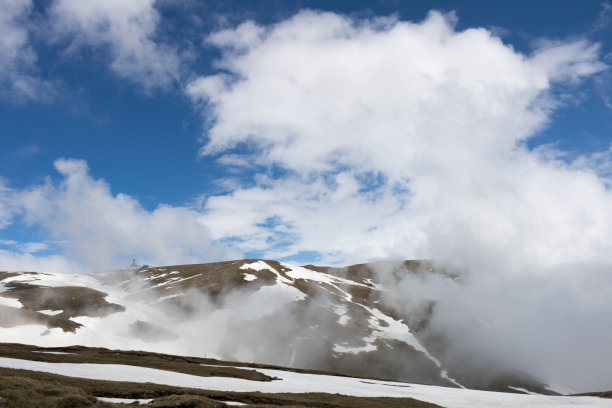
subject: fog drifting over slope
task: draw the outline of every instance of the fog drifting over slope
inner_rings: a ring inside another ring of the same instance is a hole
[[[419,334],[419,338],[431,347],[430,351],[439,357],[452,376],[456,372],[469,375],[460,378],[465,384],[485,382],[501,369],[522,371],[543,380],[569,387],[577,392],[584,392],[610,389],[612,385],[612,371],[606,357],[612,353],[612,316],[612,283],[610,279],[610,264],[571,264],[548,271],[538,270],[515,275],[495,274],[468,276],[460,282],[450,280],[435,274],[407,274],[400,278],[391,274],[388,267],[377,267],[378,274],[388,289],[382,298],[398,312],[411,316],[414,322],[427,317],[429,326]],[[432,313],[428,307],[431,301],[436,302]]]

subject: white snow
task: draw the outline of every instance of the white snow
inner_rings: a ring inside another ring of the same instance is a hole
[[[238,406],[247,405],[247,404],[239,402],[229,401],[222,401],[226,404],[229,405]]]
[[[52,316],[60,314],[64,311],[62,310],[39,310],[38,312],[43,314]]]
[[[5,306],[7,306],[15,308],[21,308],[24,306],[17,299],[5,297],[0,296],[0,305]]]
[[[350,316],[346,315],[342,315],[344,316],[340,316],[337,321],[339,325],[346,326],[349,320],[351,319]]]
[[[372,336],[363,340],[372,341],[377,337],[386,339],[403,341],[418,351],[420,351],[438,367],[442,368],[441,364],[438,359],[431,355],[428,351],[416,338],[410,331],[408,326],[400,320],[396,320],[376,308],[371,308],[364,305],[360,305],[365,309],[370,312],[372,316],[369,320],[369,327],[373,329]],[[446,379],[461,388],[465,388],[460,383],[448,376],[447,370],[441,370],[441,377]],[[386,326],[381,325],[379,321],[385,322]]]
[[[129,399],[121,398],[101,397],[95,397],[100,401],[113,403],[124,404],[131,404],[135,402],[137,402],[140,404],[146,404],[154,400],[152,399]]]
[[[244,264],[239,268],[243,270],[247,269],[251,269],[257,271],[265,270],[269,270],[273,272],[276,272],[273,268],[269,266],[266,262],[260,260],[255,262],[251,263]]]
[[[539,394],[530,391],[523,388],[519,387],[508,386],[508,388],[521,392],[526,393],[524,394],[537,395]]]
[[[308,269],[303,267],[291,265],[285,263],[281,263],[281,265],[291,270],[285,273],[293,279],[302,279],[315,281],[334,285],[340,283],[358,286],[366,287],[370,287],[370,286],[363,284],[350,280],[338,277],[328,274]]]
[[[260,260],[255,262],[242,265],[240,268],[242,270],[251,269],[256,271],[267,270],[273,272],[276,276],[277,283],[291,284],[293,282],[288,279],[284,277],[277,271],[265,262]]]
[[[245,282],[246,281],[253,281],[257,279],[257,276],[253,274],[245,273],[243,273]]]
[[[357,354],[362,352],[377,351],[377,346],[366,340],[370,339],[364,339],[367,343],[363,346],[359,347],[350,347],[340,344],[334,344],[333,351],[341,353],[346,353]]]
[[[363,281],[369,286],[380,291],[383,291],[383,289],[381,286],[374,282],[369,278],[367,278]]]
[[[168,273],[163,273],[158,275],[153,275],[143,278],[146,280],[152,280],[165,277],[169,275]]]
[[[184,294],[181,292],[177,293],[176,293],[169,295],[163,296],[157,299],[150,303],[151,304],[159,303],[160,302],[173,298],[182,296]]]
[[[81,286],[94,288],[100,285],[100,282],[94,277],[90,275],[80,274],[59,274],[37,273],[29,273],[27,274],[22,274],[10,277],[3,280],[2,283],[19,282],[29,283],[35,285],[49,287],[72,286]]]
[[[401,321],[403,320],[396,320],[376,308],[372,308],[362,305],[361,306],[369,312],[370,312],[371,316],[369,320],[369,327],[374,330],[373,336],[393,340],[397,340],[405,342],[417,350],[432,358],[427,351],[414,336],[410,331],[408,326]],[[384,322],[383,326],[380,321]]]
[[[324,392],[365,397],[379,396],[412,398],[440,405],[447,408],[477,408],[492,407],[505,408],[526,407],[549,408],[603,407],[612,408],[612,400],[594,397],[574,397],[531,395],[491,392],[415,384],[360,379],[356,378],[297,373],[270,369],[257,369],[263,374],[282,379],[269,382],[260,382],[234,378],[220,377],[203,377],[161,370],[125,365],[54,363],[5,358],[0,358],[0,367],[47,372],[74,377],[98,380],[144,382],[212,390],[242,392],[289,393]]]
[[[335,306],[334,307],[334,313],[339,316],[338,320],[337,321],[339,325],[345,326],[351,318],[347,315],[348,310],[346,306],[347,305],[337,305]]]
[[[46,354],[63,355],[75,355],[76,353],[63,352],[45,351],[31,351],[34,353]]]
[[[346,305],[335,305],[333,309],[335,314],[341,316],[346,314],[348,310]]]
[[[200,273],[189,277],[184,278],[176,277],[172,277],[163,282],[153,286],[153,288],[155,288],[159,287],[173,284],[186,281],[202,275],[204,274]]]
[[[286,274],[294,279],[302,279],[320,282],[323,283],[333,284],[337,282],[329,275],[305,268],[284,263],[280,263],[283,267],[290,269]]]

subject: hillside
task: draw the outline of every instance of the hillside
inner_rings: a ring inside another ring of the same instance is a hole
[[[70,275],[24,272],[0,272],[0,341],[57,347],[77,345],[157,352],[274,365],[444,386],[521,393],[559,394],[564,390],[515,371],[499,369],[480,376],[471,369],[444,363],[444,344],[421,335],[428,323],[427,314],[402,315],[384,300],[384,288],[376,274],[376,265],[370,264],[338,268],[308,266],[300,267],[275,261],[251,259],[207,264],[130,268],[97,275]],[[448,280],[459,280],[457,276],[436,269],[427,262],[408,261],[395,265],[392,273],[441,274]],[[433,300],[428,308],[430,314],[435,307]]]

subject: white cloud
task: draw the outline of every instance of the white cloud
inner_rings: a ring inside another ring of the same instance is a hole
[[[174,49],[157,41],[156,35],[159,28],[160,16],[153,5],[154,0],[137,0],[133,1],[111,0],[94,0],[90,1],[68,0],[54,0],[50,12],[54,32],[57,37],[69,37],[72,49],[84,46],[94,46],[109,47],[111,61],[110,65],[112,70],[120,76],[141,84],[147,89],[168,86],[179,78],[180,61]]]
[[[454,30],[455,17],[432,13],[422,24],[397,21],[357,21],[330,13],[304,12],[276,25],[260,28],[251,23],[210,36],[210,41],[224,50],[219,64],[224,73],[197,79],[186,88],[194,100],[204,104],[211,125],[202,152],[243,175],[262,170],[226,194],[203,197],[203,221],[216,239],[231,238],[244,251],[263,251],[265,257],[298,256],[301,251],[319,251],[322,263],[348,264],[386,258],[432,259],[454,271],[468,272],[460,285],[443,278],[407,273],[400,278],[382,269],[386,300],[418,322],[426,318],[430,325],[421,335],[451,369],[456,363],[463,371],[486,375],[504,365],[586,391],[606,387],[612,375],[608,363],[599,356],[610,354],[609,337],[610,284],[609,271],[612,264],[612,193],[610,189],[610,150],[568,160],[574,156],[545,147],[529,151],[526,141],[549,123],[555,109],[561,109],[567,95],[585,78],[607,69],[599,60],[599,47],[586,41],[543,41],[531,55],[522,55],[484,29]],[[418,302],[426,304],[426,316],[419,316]],[[240,143],[247,143],[251,154],[243,152]],[[242,165],[248,158],[255,166]],[[431,299],[437,302],[432,314]]]
[[[0,96],[15,102],[22,102],[30,100],[46,101],[53,97],[55,92],[52,85],[38,77],[36,65],[37,55],[30,45],[27,19],[33,7],[31,0],[5,0],[0,3]]]
[[[206,198],[203,218],[216,238],[234,238],[242,250],[264,250],[267,256],[296,254],[302,251],[319,251],[325,261],[344,263],[396,256],[452,260],[457,267],[469,265],[475,269],[495,268],[501,259],[511,260],[508,269],[526,266],[611,258],[607,243],[612,239],[611,198],[604,181],[584,166],[568,166],[522,147],[524,141],[548,124],[551,111],[560,106],[554,91],[557,85],[569,86],[606,68],[598,59],[598,46],[584,41],[546,43],[526,57],[482,28],[454,31],[455,17],[432,12],[424,22],[416,23],[386,19],[359,21],[335,14],[307,11],[267,28],[248,23],[210,36],[209,41],[224,50],[219,65],[225,72],[197,79],[186,88],[194,100],[206,103],[206,114],[212,122],[202,154],[221,155],[220,163],[225,153],[244,141],[257,150],[249,159],[262,167],[272,164],[285,168],[287,175],[279,178],[255,177],[256,187],[243,187],[224,195]]]
[[[13,192],[11,188],[7,184],[6,180],[0,177],[0,229],[5,227],[9,225],[13,216],[15,212],[15,208],[13,204],[12,196]]]
[[[6,240],[0,239],[0,246],[10,247],[16,249],[19,253],[26,254],[30,254],[42,251],[49,250],[50,248],[49,243],[45,242],[25,242],[23,243],[12,240]]]
[[[598,19],[593,26],[591,30],[593,32],[606,29],[612,21],[612,6],[608,0],[601,3],[601,9],[599,14]]]
[[[309,183],[294,178],[280,181],[264,186],[238,190],[226,196],[210,197],[206,204],[206,213],[201,216],[202,222],[209,227],[214,238],[234,237],[239,241],[233,243],[243,251],[263,251],[268,258],[276,259],[297,254],[301,251],[317,251],[323,254],[324,262],[339,263],[392,256],[403,257],[407,246],[418,245],[423,238],[413,220],[401,218],[401,199],[393,195],[389,188],[365,194],[359,191],[361,187],[351,175],[342,173],[334,178],[335,187],[331,188],[319,178]]]
[[[105,181],[92,178],[85,161],[61,159],[55,162],[55,167],[63,178],[58,184],[48,180],[46,184],[15,192],[13,202],[20,207],[26,223],[41,227],[64,248],[64,259],[70,259],[72,263],[79,262],[82,270],[97,271],[128,264],[132,255],[136,255],[139,263],[159,264],[194,263],[239,257],[240,254],[212,241],[206,228],[197,221],[197,214],[186,208],[161,205],[153,211],[147,211],[133,198],[124,194],[113,195]],[[44,259],[56,262],[57,257],[41,258],[5,253],[6,258],[14,259],[13,265],[30,265],[29,261],[43,263]]]
[[[92,272],[81,264],[60,255],[37,256],[27,253],[18,253],[4,250],[0,250],[0,260],[1,270],[6,271],[31,271],[51,273],[75,273]]]

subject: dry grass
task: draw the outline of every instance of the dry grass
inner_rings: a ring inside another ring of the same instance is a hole
[[[26,376],[0,376],[0,394],[5,400],[5,404],[6,408],[50,408],[111,407],[114,405],[96,401],[96,398],[88,394],[78,387],[35,379],[29,378]]]
[[[0,356],[5,357],[48,362],[106,364],[120,364],[159,369],[206,377],[211,376],[237,378],[255,381],[271,381],[273,378],[252,369],[243,369],[231,367],[220,367],[215,365],[230,364],[216,360],[168,355],[141,351],[128,351],[110,350],[102,348],[90,348],[82,346],[78,346],[47,348],[42,348],[34,346],[15,344],[0,344]],[[39,353],[46,351],[62,352],[71,354],[55,354]],[[216,366],[206,366],[200,364],[210,364]]]
[[[77,316],[104,317],[113,313],[125,311],[123,306],[107,302],[105,298],[107,294],[97,290],[85,287],[74,287],[70,286],[62,287],[43,287],[22,283],[13,282],[6,285],[10,290],[3,293],[3,296],[17,299],[22,303],[24,308],[35,311],[44,310],[61,310],[63,311],[59,316],[66,319]]]

